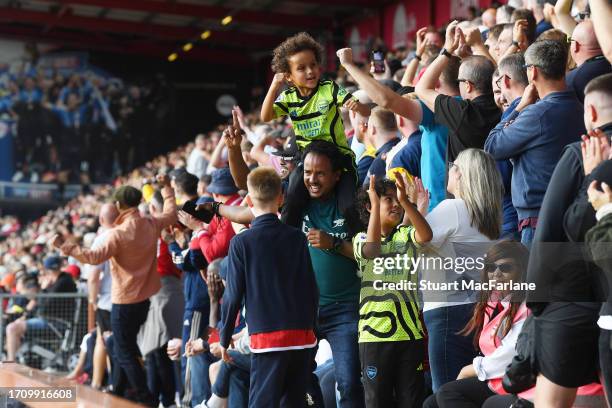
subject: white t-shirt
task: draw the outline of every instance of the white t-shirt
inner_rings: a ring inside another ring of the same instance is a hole
[[[112,307],[111,294],[111,287],[112,283],[110,267],[110,261],[107,260],[103,263],[93,267],[101,269],[100,278],[100,283],[98,297],[97,307],[103,310],[110,311]],[[96,249],[104,243],[109,230],[107,229],[100,233],[94,240],[90,249]]]
[[[209,163],[204,157],[198,149],[194,148],[188,157],[186,169],[189,173],[194,175],[199,178],[206,174],[207,168]]]
[[[439,283],[447,283],[459,280],[479,280],[481,266],[476,265],[479,260],[484,265],[484,255],[493,242],[471,225],[471,221],[465,202],[460,199],[446,199],[439,203],[426,217],[433,233],[433,239],[424,247],[425,263],[420,269],[420,282],[430,282],[434,285],[431,291],[422,292],[424,304],[423,312],[437,308],[475,302],[477,291],[473,293],[461,289],[462,285],[460,281],[458,291],[453,290],[438,289],[434,286]],[[435,258],[442,258],[442,269],[439,261],[435,262]],[[472,258],[474,261],[468,265],[465,260]],[[451,262],[453,266],[447,267]]]

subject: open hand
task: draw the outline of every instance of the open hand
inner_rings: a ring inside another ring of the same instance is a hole
[[[378,207],[380,204],[380,198],[377,193],[375,187],[376,180],[376,176],[374,175],[370,175],[368,192],[369,199],[371,208]]]

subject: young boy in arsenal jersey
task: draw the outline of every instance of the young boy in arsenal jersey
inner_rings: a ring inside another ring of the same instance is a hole
[[[307,407],[307,388],[310,379],[313,348],[318,344],[313,330],[317,316],[318,292],[307,243],[306,236],[298,229],[282,223],[277,214],[282,201],[281,180],[272,168],[258,168],[249,174],[247,181],[248,190],[247,203],[256,217],[248,230],[232,238],[229,250],[225,292],[223,298],[223,322],[220,334],[220,343],[223,359],[231,361],[227,352],[234,329],[234,322],[244,300],[252,356],[249,401],[249,407],[279,407],[281,399],[285,398],[289,407]]]

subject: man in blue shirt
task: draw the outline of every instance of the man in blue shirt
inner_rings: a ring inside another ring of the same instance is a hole
[[[503,58],[499,63],[499,77],[496,82],[496,86],[500,88],[502,95],[509,104],[502,114],[501,122],[503,122],[513,113],[520,102],[525,89],[528,85],[528,81],[524,65],[524,58],[522,53],[516,53]],[[517,213],[512,203],[511,184],[513,169],[511,161],[507,159],[497,161],[497,166],[502,176],[505,192],[503,202],[503,209],[504,213],[502,238],[517,238],[518,228],[518,222]]]
[[[566,89],[565,76],[565,67],[567,59],[567,52],[563,44],[549,39],[532,44],[526,51],[524,56],[527,68],[527,76],[530,83],[515,111],[491,131],[485,143],[485,150],[499,160],[512,158],[514,162],[512,182],[512,193],[513,203],[518,213],[521,242],[529,246],[533,238],[542,201],[552,173],[564,146],[579,139],[580,135],[585,132],[582,106],[573,93]],[[540,100],[536,103],[539,94]]]

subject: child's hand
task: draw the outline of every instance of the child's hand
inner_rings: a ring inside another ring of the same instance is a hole
[[[374,175],[370,175],[370,180],[369,184],[368,193],[369,198],[371,207],[374,208],[375,206],[379,206],[380,202],[380,198],[377,193],[375,189],[376,176]]]
[[[353,62],[352,48],[345,48],[338,50],[337,53],[336,53],[339,59],[341,64],[344,65],[352,64]]]
[[[276,73],[273,78],[273,79],[272,83],[276,85],[283,85],[285,82],[285,74],[283,73]]]
[[[421,179],[415,177],[414,182],[416,189],[417,194],[417,198],[416,203],[418,211],[424,216],[427,214],[429,206],[429,191],[426,189],[424,187]]]
[[[399,202],[402,203],[407,201],[411,202],[409,195],[411,193],[410,188],[411,188],[410,184],[405,177],[405,175],[398,171],[395,174],[395,179],[397,191],[397,197]]]

